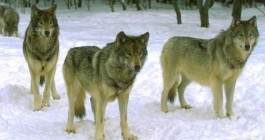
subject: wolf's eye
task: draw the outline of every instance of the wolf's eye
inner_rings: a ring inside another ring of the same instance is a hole
[[[244,36],[241,32],[239,35],[239,38],[243,38]]]
[[[49,22],[50,26],[52,23],[51,19]]]
[[[139,54],[137,55],[142,56],[142,53],[140,52],[137,53]]]
[[[126,55],[131,56],[132,56],[132,53],[130,52],[126,52]]]
[[[253,37],[253,34],[249,34],[249,37]]]
[[[41,21],[40,20],[39,24],[43,25],[43,22]]]

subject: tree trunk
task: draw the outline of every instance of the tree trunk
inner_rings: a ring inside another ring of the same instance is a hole
[[[209,17],[208,13],[209,9],[212,5],[212,0],[206,0],[204,4],[202,4],[203,2],[202,0],[198,0],[199,11],[200,13],[201,27],[205,27],[208,28],[209,26]]]
[[[22,8],[21,9],[23,14],[25,14],[25,4],[26,0],[22,0],[22,5],[21,3]]]
[[[77,3],[79,9],[80,8],[82,7],[82,0],[78,0],[78,5]]]
[[[87,0],[87,6],[89,12],[90,10],[90,0]]]
[[[123,10],[126,10],[126,4],[125,0],[120,0]]]
[[[67,8],[70,9],[70,0],[65,0]]]
[[[176,14],[177,20],[177,24],[182,24],[181,17],[181,13],[178,6],[177,1],[178,0],[174,0],[173,2],[173,6]]]
[[[148,0],[149,9],[151,9],[151,0]]]
[[[233,0],[233,4],[232,15],[234,20],[240,20],[241,18],[242,4],[241,0]]]
[[[107,0],[109,1],[109,5],[111,9],[112,12],[114,12],[114,0]]]

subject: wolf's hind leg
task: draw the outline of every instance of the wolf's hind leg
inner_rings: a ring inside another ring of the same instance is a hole
[[[68,99],[69,107],[68,114],[68,118],[67,127],[65,131],[69,133],[75,133],[76,131],[74,124],[74,118],[75,112],[74,107],[75,109],[75,104],[77,96],[77,94],[80,89],[79,90],[75,83],[76,82],[71,83],[67,83],[67,80],[66,82],[66,86]],[[74,85],[71,85],[72,84]]]
[[[185,99],[184,92],[185,92],[185,88],[190,84],[190,80],[189,80],[184,76],[182,74],[181,78],[182,77],[181,83],[179,85],[177,89],[178,89],[179,100],[181,108],[188,109],[192,108],[192,106],[187,103]]]
[[[172,103],[174,103],[176,94],[176,90],[179,84],[179,80],[176,80],[173,85],[170,89],[168,93],[168,100]]]
[[[57,92],[54,79],[53,77],[51,88],[51,92],[52,92],[53,99],[59,100],[60,98],[60,97]]]
[[[167,113],[169,111],[167,103],[168,100],[173,101],[174,101],[174,100],[176,93],[173,91],[175,91],[174,87],[175,88],[179,82],[180,78],[178,72],[177,74],[173,73],[166,71],[168,72],[163,72],[164,86],[162,93],[161,100],[161,109],[162,111]],[[169,93],[173,95],[171,95],[169,97]]]
[[[91,104],[91,108],[94,116],[94,122],[96,122],[95,110],[96,106],[95,100],[92,96],[90,99]]]

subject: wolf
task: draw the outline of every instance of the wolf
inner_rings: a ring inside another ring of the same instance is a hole
[[[233,20],[230,26],[227,30],[223,31],[217,36],[211,39],[202,39],[187,37],[173,37],[168,40],[163,47],[160,59],[161,63],[163,79],[163,89],[161,99],[161,110],[164,112],[168,112],[167,100],[174,102],[177,90],[181,108],[188,109],[192,107],[186,102],[184,95],[185,88],[193,81],[194,81],[202,85],[212,87],[214,110],[217,118],[229,117],[229,118],[233,116],[233,98],[236,82],[242,71],[249,57],[256,46],[259,35],[256,16],[254,16],[248,20]],[[223,114],[223,88],[226,96],[226,115]]]
[[[55,13],[57,6],[58,5],[54,5],[48,9],[42,10],[38,9],[34,4],[31,8],[31,19],[29,24],[26,30],[23,45],[23,51],[24,57],[28,65],[29,70],[31,77],[31,91],[34,95],[34,111],[37,111],[41,109],[41,107],[50,106],[50,93],[51,91],[54,99],[61,99],[57,92],[54,79],[54,76],[58,59],[59,49],[59,42],[58,38],[59,34],[59,27]],[[42,103],[41,100],[41,96],[39,90],[39,85],[44,83],[45,80],[45,85]]]
[[[18,29],[19,19],[19,15],[17,11],[11,7],[0,5],[0,34],[3,34],[3,36],[9,36],[16,35],[14,36],[18,37]]]
[[[84,104],[85,94],[86,90],[91,96],[90,100],[96,126],[95,139],[104,139],[104,117],[107,103],[116,99],[118,99],[121,122],[120,122],[123,138],[133,140],[137,139],[137,137],[130,133],[127,122],[127,110],[129,95],[136,77],[144,65],[147,55],[147,46],[149,38],[149,32],[136,36],[127,35],[122,31],[118,33],[114,42],[108,44],[102,49],[96,46],[89,46],[77,47],[70,49],[65,59],[63,66],[63,74],[66,86],[69,104],[68,120],[66,132],[71,133],[75,133],[74,120],[74,115],[81,118],[85,115],[85,109]]]

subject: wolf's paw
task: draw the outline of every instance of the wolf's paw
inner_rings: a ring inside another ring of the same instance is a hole
[[[65,130],[68,134],[72,133],[75,134],[76,132],[75,128],[68,128]]]
[[[40,95],[36,95],[38,96],[34,96],[34,111],[38,111],[41,110],[41,106],[42,106],[41,102],[41,98]]]
[[[60,98],[60,96],[56,93],[57,94],[53,94],[53,99],[55,100],[59,100]]]
[[[39,111],[43,108],[40,107],[36,108],[35,106],[33,111]]]
[[[193,107],[191,105],[187,104],[183,105],[181,105],[181,108],[184,109],[191,109]]]
[[[224,113],[216,113],[216,118],[218,119],[222,119],[226,117],[222,114]]]
[[[169,112],[169,110],[167,106],[165,106],[161,105],[161,111],[167,113]]]
[[[231,120],[236,120],[240,119],[240,116],[234,115],[230,115],[228,116],[227,114],[227,118]]]
[[[47,102],[43,101],[42,106],[43,107],[50,107],[50,102]]]
[[[68,134],[72,133],[76,133],[76,130],[74,126],[73,122],[68,122],[67,127],[65,130]]]
[[[233,112],[227,112],[226,115],[228,118],[232,117],[233,116]]]
[[[40,111],[42,108],[41,104],[35,104],[34,107],[34,111]]]
[[[138,139],[137,136],[136,136],[132,134],[130,134],[126,135],[122,134],[123,138],[123,140],[137,140]]]
[[[105,135],[101,135],[103,136],[96,136],[95,140],[105,140]]]

